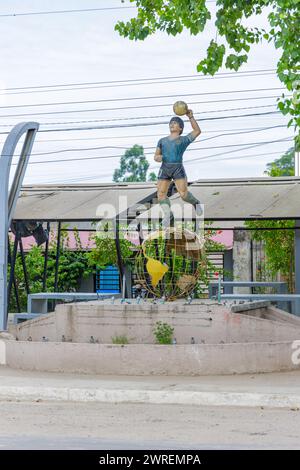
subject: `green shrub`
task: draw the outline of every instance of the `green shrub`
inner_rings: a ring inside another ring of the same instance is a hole
[[[172,342],[172,337],[174,330],[175,329],[168,324],[169,323],[164,323],[160,321],[158,321],[154,330],[154,335],[156,339],[156,341],[160,344],[171,344]]]

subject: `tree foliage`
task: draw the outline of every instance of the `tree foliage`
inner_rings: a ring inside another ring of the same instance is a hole
[[[294,255],[294,230],[287,230],[295,227],[294,221],[286,220],[257,220],[255,221],[247,221],[246,224],[249,228],[252,228],[251,235],[254,240],[264,242],[266,261],[263,268],[273,276],[279,272],[287,281],[290,291],[293,291]],[[294,176],[294,149],[289,149],[283,156],[267,164],[266,174],[271,177],[290,176]],[[262,228],[269,228],[272,230],[262,230]]]
[[[147,179],[147,172],[149,167],[149,163],[146,158],[144,154],[144,150],[142,146],[136,144],[130,149],[126,150],[125,154],[121,157],[120,164],[120,168],[114,171],[113,180],[115,182],[145,182]],[[152,172],[149,176],[149,181],[156,181],[156,175]]]
[[[267,170],[264,172],[269,176],[273,177],[284,176],[294,176],[295,172],[294,165],[294,148],[290,148],[284,155],[278,159],[276,159],[272,162],[267,164]]]
[[[294,281],[293,277],[295,265],[294,264],[294,230],[288,230],[289,228],[293,229],[295,225],[294,221],[286,220],[259,220],[255,221],[247,221],[246,225],[254,230],[251,231],[252,238],[257,241],[263,241],[265,250],[266,260],[263,267],[267,273],[275,277],[279,272],[288,284],[290,292],[293,292],[293,285]],[[266,230],[262,230],[262,228],[266,228]]]
[[[76,243],[76,250],[70,250],[69,245],[69,236],[64,225],[61,234],[61,239],[57,290],[60,292],[72,292],[76,291],[82,278],[93,272],[89,265],[87,254],[83,249],[77,229],[73,229]],[[44,245],[38,246],[34,245],[25,255],[26,266],[28,277],[30,292],[35,293],[43,291],[44,253]],[[18,253],[15,266],[15,276],[20,302],[21,310],[27,311],[27,295],[21,257]],[[47,282],[46,289],[49,293],[54,291],[55,279],[56,251],[57,243],[54,237],[49,246],[47,269]],[[12,289],[9,310],[11,312],[17,311],[16,301],[15,300],[14,289]]]
[[[115,238],[111,236],[111,232],[101,231],[103,232],[98,231],[90,238],[95,242],[95,246],[87,255],[90,266],[95,266],[102,269],[110,265],[118,265],[117,251],[116,248]],[[133,257],[132,247],[132,243],[123,236],[121,231],[119,241],[122,259],[125,264],[130,264],[130,261]]]
[[[90,237],[96,245],[88,251],[83,248],[78,230],[74,227],[73,232],[75,240],[75,249],[70,249],[70,244],[69,233],[66,229],[68,225],[63,225],[61,233],[61,238],[57,290],[60,292],[75,292],[78,288],[82,279],[94,273],[96,268],[103,268],[109,265],[117,265],[117,255],[115,241],[113,238],[109,238],[105,232],[95,234]],[[38,246],[34,245],[25,254],[25,260],[30,292],[35,293],[43,291],[44,253],[45,245]],[[20,253],[18,253],[15,266],[15,275],[21,310],[26,312],[27,308],[27,295],[23,269]],[[49,246],[47,269],[47,277],[46,292],[53,292],[55,284],[55,274],[57,239],[53,236]],[[120,244],[122,257],[124,264],[130,264],[133,257],[132,246],[131,242],[127,240],[121,234]],[[12,288],[10,300],[9,312],[17,312],[17,306],[15,297],[14,288]],[[11,253],[13,249],[13,245],[11,243]],[[10,267],[8,270],[8,277],[10,272]]]
[[[298,144],[300,145],[299,129],[300,125],[300,50],[299,46],[300,28],[300,0],[217,0],[215,26],[220,40],[213,38],[208,46],[205,57],[201,59],[197,66],[197,70],[205,74],[214,75],[224,64],[227,69],[238,70],[248,59],[248,55],[252,45],[264,40],[273,43],[276,49],[281,50],[281,55],[277,65],[277,75],[292,96],[288,97],[283,93],[278,102],[278,106],[283,115],[290,114],[289,126],[294,125],[297,133]],[[181,33],[185,29],[189,31],[191,35],[197,35],[203,32],[207,23],[212,17],[209,7],[205,0],[130,0],[138,8],[136,17],[126,22],[119,21],[115,27],[119,34],[132,40],[142,40],[159,31],[175,36]],[[247,26],[248,19],[264,13],[267,15],[269,25],[267,29]]]

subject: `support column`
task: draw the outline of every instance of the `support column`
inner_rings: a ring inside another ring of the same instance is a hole
[[[22,240],[21,236],[20,235],[19,241],[19,245],[21,258],[23,270],[25,286],[26,290],[26,295],[28,296],[30,293],[30,288],[28,274],[26,265],[26,261],[24,252]]]
[[[244,230],[234,230],[233,255],[233,281],[251,281],[251,265],[250,242],[250,235],[248,231]],[[234,288],[234,293],[238,293],[251,294],[251,288],[247,287],[241,287],[239,288]]]
[[[18,235],[16,232],[14,243],[13,252],[11,256],[10,257],[10,272],[9,281],[7,289],[7,301],[9,305],[10,299],[12,286],[15,280],[15,267],[18,249],[18,244],[19,242]],[[5,317],[5,321],[7,321],[7,317],[8,311]]]
[[[21,310],[19,297],[18,292],[18,288],[15,275],[14,275],[13,279],[14,289],[15,296],[17,309],[18,313],[21,313]],[[8,263],[10,264],[11,270],[12,268],[12,263],[11,258],[12,258],[10,246],[10,241],[8,238]],[[8,300],[8,306],[9,304],[9,298]]]
[[[127,296],[126,281],[124,268],[121,251],[119,235],[119,215],[117,215],[114,224],[114,229],[115,243],[117,256],[117,260],[120,276],[120,280],[122,296],[128,297]],[[124,287],[124,283],[125,281],[125,285]]]
[[[224,281],[232,281],[233,279],[233,249],[229,249],[231,250],[225,250],[224,253],[224,272],[225,270],[224,277]],[[224,294],[232,294],[233,292],[233,287],[231,286],[224,286]]]
[[[300,220],[296,218],[295,223],[295,240],[294,244],[295,262],[295,294],[300,294]],[[294,173],[296,177],[300,177],[300,149],[297,143],[297,139],[295,137],[294,158]],[[300,316],[300,302],[298,300],[292,303],[292,312],[298,316]]]
[[[295,220],[295,294],[300,294],[300,220],[298,219],[299,220]],[[298,300],[293,303],[292,308],[292,312],[298,316],[300,316],[300,300]]]
[[[47,282],[47,277],[48,259],[49,250],[50,234],[50,223],[48,222],[47,224],[48,238],[46,242],[44,257],[44,261],[43,280],[43,292],[47,291],[46,290]]]
[[[54,291],[57,292],[58,284],[58,277],[59,265],[60,251],[61,233],[61,223],[59,220],[58,225],[57,239],[56,256],[55,274]]]

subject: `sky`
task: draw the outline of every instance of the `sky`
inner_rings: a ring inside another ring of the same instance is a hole
[[[154,150],[160,137],[168,134],[168,122],[173,114],[172,105],[177,100],[185,100],[193,111],[202,131],[201,136],[189,147],[184,156],[186,172],[189,180],[264,176],[267,163],[279,157],[292,146],[293,130],[285,128],[289,119],[278,113],[258,116],[232,117],[244,114],[258,114],[276,111],[276,98],[285,90],[274,72],[280,52],[265,42],[254,46],[250,53],[248,63],[240,69],[244,74],[234,74],[224,68],[220,71],[223,75],[208,78],[196,73],[197,63],[204,57],[207,46],[216,33],[213,21],[208,24],[204,33],[195,37],[186,32],[173,38],[159,32],[144,41],[131,41],[121,37],[114,29],[116,22],[134,16],[135,9],[120,8],[131,4],[117,0],[71,0],[9,1],[0,0],[0,26],[1,33],[0,50],[0,148],[12,127],[19,122],[36,121],[40,123],[40,129],[35,142],[24,182],[26,184],[96,183],[112,181],[113,172],[125,150],[136,144],[142,145],[150,164],[150,171],[158,172],[159,165],[153,161]],[[6,14],[101,7],[121,7],[114,10],[74,13],[1,17]],[[251,25],[269,27],[265,15],[252,20]],[[184,133],[190,132],[190,125],[186,119]],[[214,15],[215,2],[208,2],[209,7]],[[247,76],[248,71],[258,71],[255,76]]]

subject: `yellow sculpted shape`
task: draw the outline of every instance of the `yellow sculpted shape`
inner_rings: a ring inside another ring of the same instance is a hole
[[[153,287],[155,288],[158,284],[159,282],[164,276],[169,269],[169,267],[165,264],[164,264],[157,260],[146,255],[146,253],[145,240],[143,244],[143,251],[144,255],[147,259],[146,267],[147,271],[151,278],[151,282]],[[146,239],[148,240],[158,238],[164,233],[159,231],[154,233],[153,233]]]

